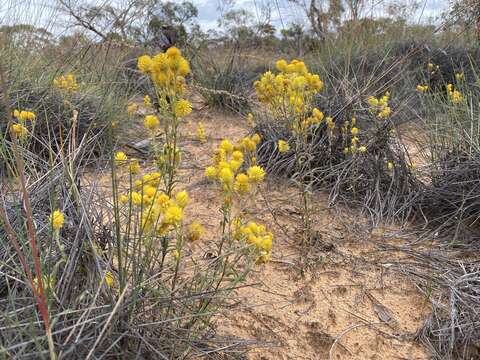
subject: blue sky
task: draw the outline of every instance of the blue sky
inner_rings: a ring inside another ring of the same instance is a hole
[[[26,22],[44,26],[48,28],[54,23],[63,22],[55,10],[56,0],[0,0],[0,23],[13,22]],[[271,14],[271,22],[278,30],[292,22],[304,22],[301,9],[293,5],[287,0],[235,0],[237,8],[244,8],[251,12],[255,18],[261,19],[262,7],[268,6],[272,9]],[[410,22],[414,23],[426,21],[430,18],[435,18],[448,8],[448,0],[364,0],[367,4],[364,11],[366,16],[380,16],[385,13],[385,9],[389,3],[407,3],[415,1],[420,1],[420,9],[410,17]],[[226,3],[226,0],[191,0],[197,7],[199,11],[198,21],[203,29],[217,29],[217,20],[220,15],[218,8]],[[78,0],[78,3],[85,2],[100,4],[115,2],[121,3],[129,0]],[[308,2],[309,0],[298,0]]]
[[[272,9],[272,22],[278,29],[291,22],[298,21],[302,22],[303,16],[302,11],[287,0],[236,0],[237,7],[241,7],[247,9],[255,16],[261,13],[261,6],[270,5]],[[217,9],[223,2],[223,0],[193,0],[193,3],[198,7],[199,13],[198,19],[202,27],[215,29],[217,24],[216,21],[219,15]],[[448,0],[424,0],[420,2],[420,8],[409,21],[413,22],[424,22],[431,18],[437,17],[448,8]],[[364,11],[368,15],[380,16],[385,13],[385,8],[391,3],[399,3],[399,0],[366,0],[367,4]],[[414,0],[403,0],[404,3],[410,3]]]

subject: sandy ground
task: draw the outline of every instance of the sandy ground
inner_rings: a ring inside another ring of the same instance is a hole
[[[356,211],[348,209],[327,209],[325,195],[319,194],[315,196],[316,215],[315,219],[316,243],[309,246],[300,246],[300,236],[296,231],[300,216],[294,205],[297,201],[296,191],[285,183],[269,180],[262,189],[255,207],[251,210],[252,218],[268,225],[275,235],[272,261],[257,266],[249,276],[248,283],[253,285],[237,291],[236,306],[218,318],[218,334],[256,341],[258,346],[246,356],[250,359],[429,359],[428,352],[412,340],[414,333],[428,313],[428,303],[410,282],[400,275],[389,271],[388,261],[396,255],[378,251],[374,243],[384,241],[381,228],[370,231]],[[209,164],[213,148],[222,138],[237,139],[248,132],[245,120],[240,117],[211,113],[196,102],[194,112],[183,129],[184,137],[180,146],[185,150],[180,180],[189,191],[191,199],[188,211],[207,227],[207,235],[195,246],[206,251],[210,242],[214,240],[219,221],[218,198],[204,178],[202,169]],[[200,120],[205,127],[208,139],[206,145],[196,141],[195,128]]]

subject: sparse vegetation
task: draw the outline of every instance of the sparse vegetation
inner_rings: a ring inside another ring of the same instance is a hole
[[[332,358],[407,357],[445,359],[473,359],[479,356],[480,298],[480,114],[478,26],[480,18],[467,1],[456,1],[437,19],[422,23],[409,20],[423,11],[419,3],[399,3],[383,9],[377,17],[367,11],[364,1],[288,1],[289,9],[305,21],[287,23],[272,20],[281,7],[266,1],[253,12],[229,1],[219,7],[217,31],[205,29],[197,3],[132,0],[98,4],[60,0],[52,6],[11,4],[0,18],[0,359],[88,359],[291,358],[305,356]],[[66,18],[66,25],[55,22],[58,13]],[[357,340],[358,331],[371,340]],[[373,348],[363,341],[384,345]]]

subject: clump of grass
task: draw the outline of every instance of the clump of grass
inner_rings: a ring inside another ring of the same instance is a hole
[[[261,73],[264,68],[253,63],[249,57],[241,53],[236,47],[232,47],[228,52],[218,59],[211,55],[206,54],[197,56],[192,64],[195,74],[192,85],[198,92],[207,106],[224,111],[246,115],[251,109],[250,101],[251,99],[251,84],[256,77]]]
[[[306,183],[311,190],[325,189],[330,192],[331,204],[341,201],[351,206],[358,206],[368,214],[374,223],[386,220],[405,220],[409,218],[412,207],[411,202],[415,197],[420,184],[414,174],[414,167],[405,149],[395,134],[394,113],[389,106],[390,96],[388,92],[378,98],[367,96],[353,96],[345,100],[344,104],[331,110],[336,112],[324,114],[313,105],[306,106],[304,135],[299,139],[296,122],[285,121],[281,116],[273,116],[260,112],[256,117],[256,131],[261,135],[262,141],[258,151],[258,161],[271,173],[288,177],[298,182]],[[281,139],[289,142],[291,151],[281,152],[278,143]],[[326,104],[322,109],[329,108],[329,99],[322,96],[313,99],[314,103]],[[277,109],[282,109],[282,104],[276,104]],[[305,145],[299,146],[300,140]],[[270,97],[276,99],[275,95]]]
[[[470,85],[479,81],[475,74],[468,77],[463,73],[457,73],[455,83],[442,83],[443,92],[428,91],[420,95],[426,113],[415,130],[419,135],[414,142],[421,158],[425,165],[425,180],[421,199],[417,205],[419,216],[429,223],[433,228],[440,226],[444,233],[453,235],[455,239],[464,241],[478,243],[478,215],[480,210],[479,185],[477,180],[480,176],[479,115],[478,103],[479,93],[477,87]]]

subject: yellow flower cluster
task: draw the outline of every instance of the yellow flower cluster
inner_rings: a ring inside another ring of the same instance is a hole
[[[134,182],[136,190],[120,196],[120,202],[124,204],[132,204],[134,209],[140,212],[141,216],[143,232],[154,232],[159,236],[176,227],[181,225],[183,218],[183,212],[189,201],[189,194],[185,191],[181,191],[170,197],[163,192],[159,187],[161,178],[161,174],[156,172],[146,174]]]
[[[34,112],[27,111],[23,110],[14,110],[12,115],[17,119],[19,123],[15,123],[10,125],[10,131],[17,137],[21,139],[26,137],[28,133],[28,129],[24,126],[26,121],[33,121],[37,118]]]
[[[427,66],[428,69],[431,74],[433,74],[437,71],[439,70],[439,66],[432,63],[428,63]]]
[[[192,241],[196,241],[200,239],[203,234],[205,230],[203,226],[200,224],[196,222],[194,222],[190,224],[188,228],[187,235],[188,240]]]
[[[462,80],[463,80],[464,74],[462,73],[455,73],[455,78],[457,82],[458,82]]]
[[[63,91],[72,93],[78,90],[78,85],[75,76],[72,74],[68,74],[65,76],[61,76],[54,79],[53,82],[54,86]]]
[[[223,140],[215,151],[213,159],[213,165],[205,168],[205,176],[210,179],[218,181],[225,194],[230,195],[233,191],[240,195],[244,195],[249,193],[254,190],[256,185],[262,181],[265,175],[265,171],[259,166],[254,165],[249,167],[245,173],[240,171],[246,157],[250,156],[256,149],[257,144],[260,142],[260,136],[256,134],[251,137],[245,137],[240,142],[235,145],[228,140]],[[255,160],[252,156],[251,158],[252,162]]]
[[[132,158],[134,159],[129,159],[125,153],[120,151],[115,154],[114,161],[115,159],[115,164],[119,166],[126,165],[128,164],[130,173],[133,175],[136,175],[140,173],[141,169],[138,159]]]
[[[153,57],[146,55],[141,56],[138,60],[138,68],[143,73],[150,76],[155,85],[165,91],[170,96],[175,96],[182,95],[185,90],[185,76],[190,73],[190,67],[188,61],[182,57],[180,50],[175,47],[171,47],[164,53],[159,53]]]
[[[29,121],[34,121],[36,118],[36,114],[33,112],[22,110],[14,110],[13,112],[13,116],[16,118],[22,123],[28,120]]]
[[[50,215],[49,220],[54,230],[58,230],[62,228],[64,223],[64,217],[63,213],[59,210],[56,210]]]
[[[10,131],[17,137],[21,139],[26,137],[28,133],[28,131],[26,127],[20,124],[15,124],[17,123],[10,125]]]
[[[113,275],[110,271],[106,271],[104,275],[105,283],[109,288],[112,288],[114,286],[115,282],[114,276]]]
[[[178,118],[184,117],[188,115],[192,112],[192,107],[191,103],[188,100],[182,99],[176,102],[173,107],[174,113]]]
[[[143,99],[144,105],[148,108],[152,107],[152,101],[149,95],[145,95]]]
[[[310,111],[309,104],[314,96],[323,89],[323,83],[318,75],[309,72],[304,62],[298,60],[294,60],[289,64],[284,59],[277,61],[276,66],[278,73],[276,75],[270,71],[266,72],[260,79],[253,84],[259,101],[270,106],[270,109],[275,112],[282,112],[290,114],[303,114]]]
[[[462,94],[457,90],[454,89],[452,84],[448,83],[450,84],[447,84],[447,90],[449,97],[454,104],[457,104],[463,102],[464,98]]]
[[[352,136],[349,140],[350,144],[344,148],[343,153],[345,154],[352,153],[352,154],[358,151],[362,153],[366,152],[367,148],[360,144],[360,140],[357,135],[360,133],[360,129],[356,125],[356,118],[352,117],[351,121],[345,121],[342,126],[341,131],[344,137]]]
[[[199,141],[203,144],[207,142],[206,134],[205,129],[202,123],[200,123],[202,122],[198,123],[196,131],[197,131],[197,136]]]
[[[238,238],[243,239],[249,244],[254,245],[259,252],[261,256],[257,260],[265,262],[270,260],[273,240],[273,235],[271,232],[267,232],[264,225],[259,225],[254,222],[249,222],[243,226],[239,223],[236,224],[238,228],[236,232]]]
[[[255,123],[253,114],[252,113],[248,113],[247,118],[247,123],[249,127],[253,128],[255,127]]]
[[[153,132],[157,130],[158,129],[160,125],[160,121],[158,117],[154,115],[146,115],[144,119],[144,124],[145,128]]]
[[[379,98],[372,97],[374,96],[370,96],[366,99],[370,107],[370,111],[375,114],[380,119],[387,119],[391,114],[391,109],[388,105],[390,94],[388,91],[381,97]]]
[[[284,153],[289,151],[290,150],[290,146],[288,142],[284,140],[279,140],[277,146],[278,146],[278,150],[280,153]]]
[[[416,90],[422,93],[427,92],[429,88],[429,86],[427,85],[423,85],[419,84],[418,86],[417,84]]]
[[[187,100],[181,98],[185,91],[186,84],[185,78],[190,72],[190,66],[187,60],[183,58],[179,49],[175,47],[171,47],[164,53],[159,53],[153,57],[146,55],[139,57],[138,62],[138,67],[141,72],[150,77],[155,86],[156,92],[159,98],[159,112],[162,116],[162,121],[165,114],[173,115],[174,123],[175,121],[188,115],[192,112],[192,104]],[[144,122],[145,127],[151,131],[157,130],[160,125],[160,121],[156,115],[146,115]],[[152,108],[152,103],[149,97],[145,95],[144,102],[148,108]],[[164,126],[169,127],[168,118]]]

